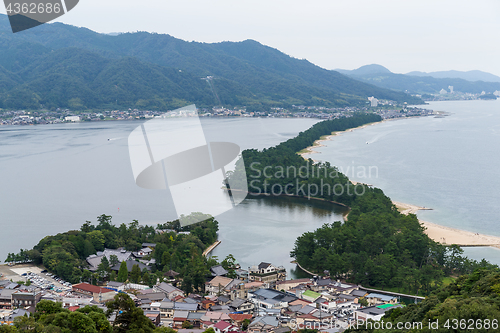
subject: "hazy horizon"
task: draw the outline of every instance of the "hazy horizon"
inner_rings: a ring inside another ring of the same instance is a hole
[[[203,42],[239,41],[253,39],[263,44],[277,49],[293,57],[307,60],[325,69],[355,69],[368,64],[379,64],[388,68],[395,73],[407,73],[413,71],[427,72],[453,70],[464,71],[479,70],[500,76],[500,49],[495,41],[497,32],[500,28],[500,2],[493,0],[481,0],[472,7],[468,1],[401,1],[385,0],[377,1],[357,0],[346,3],[321,0],[312,2],[286,1],[258,1],[233,3],[226,0],[211,2],[196,0],[189,2],[152,0],[140,3],[130,0],[101,2],[96,0],[86,0],[56,21],[89,29],[101,33],[145,31],[167,34],[183,40]],[[5,8],[1,5],[0,12],[5,14]]]

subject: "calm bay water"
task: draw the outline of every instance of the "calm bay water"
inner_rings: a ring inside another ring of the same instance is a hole
[[[0,127],[0,260],[4,260],[9,252],[16,252],[21,248],[29,249],[45,236],[79,228],[86,220],[95,221],[99,214],[112,215],[114,224],[129,223],[134,219],[145,225],[176,219],[171,197],[167,191],[141,189],[135,185],[130,165],[127,144],[128,133],[143,122],[132,121],[13,127]],[[369,183],[381,188],[394,200],[430,207],[435,210],[418,212],[419,218],[439,224],[499,236],[500,196],[500,178],[498,174],[500,135],[500,101],[433,102],[428,108],[452,113],[443,119],[432,117],[391,121],[343,134],[328,142],[311,158],[328,161],[338,166],[352,179]],[[284,266],[291,272],[289,253],[297,236],[331,222],[341,220],[341,214],[317,203],[285,198],[272,199],[249,198],[236,208],[217,217],[222,243],[212,253],[222,259],[231,252],[244,268],[265,261]],[[243,149],[268,147],[295,136],[318,121],[311,119],[253,119],[203,119],[203,125],[208,141],[234,141]],[[500,251],[488,248],[466,249],[468,256],[477,259],[485,258],[499,264]]]
[[[418,217],[424,220],[442,225],[496,236],[500,236],[500,175],[498,169],[500,162],[500,100],[495,101],[469,101],[433,102],[426,108],[449,112],[449,116],[442,118],[429,117],[389,121],[362,129],[344,133],[324,143],[325,147],[317,148],[318,154],[309,155],[312,159],[327,161],[343,170],[351,179],[371,184],[382,189],[391,199],[426,207],[432,207],[433,211],[418,211]],[[486,258],[495,264],[500,264],[500,250],[489,248],[468,248],[464,250],[469,257],[476,259]]]
[[[43,237],[79,228],[87,219],[95,223],[97,215],[105,214],[112,215],[114,224],[129,223],[136,219],[143,224],[162,223],[176,218],[172,199],[167,191],[142,189],[135,185],[128,154],[127,139],[131,131],[143,122],[137,121],[86,123],[32,126],[28,127],[0,127],[0,260],[5,260],[8,252],[18,252],[20,248],[30,249]],[[265,202],[261,199],[250,199],[233,211],[218,217],[223,243],[217,250],[223,258],[225,249],[235,255],[244,267],[266,261],[291,268],[289,253],[297,236],[308,230],[313,230],[325,223],[340,219],[328,209],[280,202]],[[207,140],[236,142],[243,149],[268,147],[293,137],[318,121],[314,119],[225,119],[202,119]],[[247,253],[248,248],[240,247],[237,254],[230,245],[235,241],[239,244],[249,244],[253,253]],[[270,243],[276,244],[271,251],[266,249]]]

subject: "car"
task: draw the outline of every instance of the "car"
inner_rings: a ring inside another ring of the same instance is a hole
[[[49,272],[45,269],[46,270],[42,270],[41,273],[45,273]]]

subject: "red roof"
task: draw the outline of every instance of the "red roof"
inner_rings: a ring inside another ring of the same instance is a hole
[[[229,323],[224,321],[220,321],[214,325],[214,327],[222,331],[231,326],[233,326]]]
[[[230,313],[229,316],[232,320],[237,321],[242,321],[246,319],[252,319],[253,315],[251,314],[238,314]]]
[[[103,293],[114,292],[114,291],[109,289],[103,288],[86,283],[81,283],[72,286],[73,290],[77,289],[79,290],[86,291],[92,293]]]
[[[79,306],[72,306],[68,308],[69,311],[74,312],[81,307]]]

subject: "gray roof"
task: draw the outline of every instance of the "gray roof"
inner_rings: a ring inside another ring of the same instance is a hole
[[[230,301],[230,298],[226,296],[222,296],[224,295],[220,296],[217,299],[218,302],[221,303],[226,303]]]
[[[332,280],[329,278],[325,279],[320,279],[317,281],[317,285],[320,286],[324,286],[328,285],[332,283]]]
[[[196,304],[201,303],[197,300],[189,297],[186,298],[185,299],[184,297],[183,302],[191,304]]]
[[[300,304],[296,304],[298,305],[289,306],[288,309],[292,312],[297,312],[302,309],[303,306]]]
[[[174,313],[173,317],[176,318],[187,318],[189,314],[189,312],[187,311],[179,310],[175,310]]]
[[[246,302],[246,300],[239,298],[237,298],[233,300],[229,305],[234,308],[237,308]]]
[[[154,243],[142,243],[142,247],[154,247],[157,245]]]
[[[262,317],[257,317],[251,322],[249,326],[259,325],[270,325],[276,327],[279,325],[279,322],[277,318],[273,316],[264,316]]]
[[[109,281],[107,284],[107,286],[112,288],[116,288],[120,287],[124,285],[124,283],[115,281]]]
[[[148,299],[152,301],[161,301],[165,298],[165,294],[162,292],[153,292],[155,293],[139,294],[137,296],[138,298],[143,299]]]
[[[139,265],[139,267],[141,271],[145,268],[148,270],[152,269],[150,267],[143,264],[134,260],[128,260],[126,261],[125,261],[127,268],[128,272],[131,272],[134,265]],[[118,271],[121,265],[121,263],[116,265],[111,268],[113,270]]]
[[[211,273],[212,271],[212,276],[225,276],[227,273],[228,275],[228,271],[221,266],[222,265],[218,265],[210,268]]]
[[[308,314],[315,310],[316,310],[316,308],[312,306],[308,305],[307,305],[303,307],[297,311],[297,312],[305,314]]]
[[[205,313],[201,312],[189,312],[188,317],[187,319],[190,320],[194,320],[198,319],[201,320],[201,317],[205,315]]]
[[[366,298],[376,298],[382,300],[380,301],[388,302],[393,299],[397,297],[395,296],[390,296],[382,294],[376,293],[371,293],[367,295]]]
[[[198,304],[185,303],[181,302],[175,302],[174,309],[176,310],[195,311],[198,309]]]
[[[4,289],[0,290],[0,297],[5,298],[11,298],[12,294],[13,294],[18,291],[17,290],[11,289]]]
[[[179,291],[183,292],[181,290],[175,287],[171,284],[165,283],[166,282],[161,282],[157,287],[157,288],[162,290],[168,294],[175,291]]]
[[[272,264],[269,263],[261,262],[258,266],[258,268],[259,270],[267,268]]]
[[[350,295],[357,297],[363,297],[366,293],[366,291],[360,290],[352,290],[350,293]]]
[[[122,249],[106,249],[102,252],[97,252],[97,255],[92,255],[90,256],[86,259],[88,263],[91,267],[92,269],[96,269],[101,262],[103,256],[106,256],[107,260],[110,261],[111,254],[117,256],[119,262],[125,261],[129,259],[132,253],[131,251],[127,251]]]

